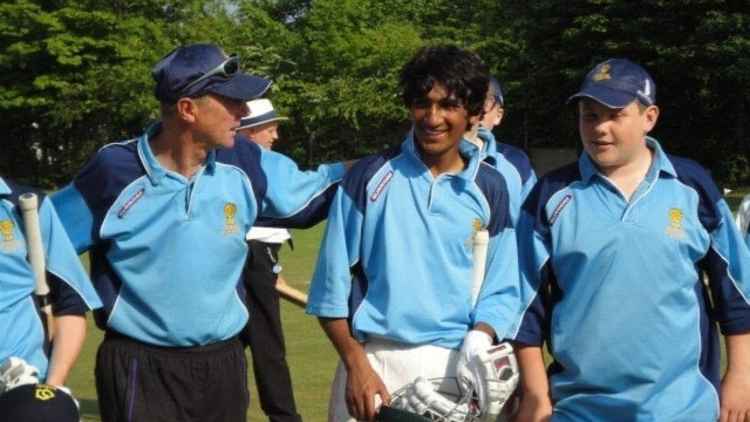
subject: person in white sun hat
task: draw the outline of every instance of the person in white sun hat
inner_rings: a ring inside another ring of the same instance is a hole
[[[252,227],[246,236],[250,253],[246,260],[244,282],[247,293],[247,304],[254,314],[243,331],[242,337],[246,345],[251,348],[253,369],[261,407],[271,422],[296,422],[302,420],[296,409],[290,373],[285,354],[285,346],[280,314],[279,294],[275,289],[276,283],[287,283],[280,274],[282,267],[277,256],[282,245],[287,240],[291,246],[291,235],[286,228],[256,226]],[[250,113],[241,120],[238,132],[248,141],[253,142],[265,149],[270,150],[278,138],[278,125],[289,118],[278,115],[269,99],[262,98],[247,102]]]

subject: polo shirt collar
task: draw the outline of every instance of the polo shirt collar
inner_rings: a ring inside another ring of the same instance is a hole
[[[500,154],[498,148],[496,139],[491,131],[485,128],[480,126],[478,133],[478,137],[482,140],[483,144],[483,152],[485,156],[483,160],[494,166],[498,165],[496,157]]]
[[[150,146],[149,140],[158,134],[162,127],[161,122],[157,122],[147,128],[145,133],[139,138],[137,147],[139,156],[143,166],[150,180],[153,185],[159,185],[161,181],[168,172],[156,158]],[[207,172],[211,173],[215,170],[216,154],[216,150],[211,150],[207,155],[205,162]]]
[[[11,189],[9,187],[4,180],[4,179],[0,177],[0,195],[8,195],[12,193]]]
[[[658,141],[651,137],[647,136],[646,139],[647,146],[653,151],[653,159],[646,177],[646,181],[653,181],[663,172],[676,178],[677,174],[671,162],[662,149]],[[590,182],[591,178],[600,173],[589,156],[585,151],[581,155],[578,163],[582,181],[586,183]]]
[[[467,140],[462,138],[459,146],[460,154],[464,157],[469,158],[468,166],[458,174],[452,175],[458,178],[467,181],[472,181],[475,179],[480,163],[479,159],[482,155],[477,146]],[[408,134],[402,145],[402,149],[412,160],[418,166],[424,171],[429,172],[429,170],[421,159],[415,144],[413,128]]]

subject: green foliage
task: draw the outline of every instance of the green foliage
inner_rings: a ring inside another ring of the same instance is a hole
[[[400,142],[409,123],[396,86],[400,69],[417,48],[425,44],[452,43],[478,51],[502,83],[506,99],[506,118],[497,132],[504,141],[523,145],[578,147],[575,111],[565,105],[566,97],[575,91],[587,70],[607,57],[627,57],[646,66],[656,79],[662,114],[654,134],[672,152],[695,157],[727,183],[750,183],[750,174],[742,160],[750,151],[747,124],[750,114],[750,14],[744,2],[727,0],[651,0],[640,2],[634,15],[632,2],[621,0],[590,0],[521,2],[488,0],[458,3],[444,0],[234,0],[109,0],[10,0],[0,4],[0,126],[6,138],[0,173],[48,186],[64,184],[94,150],[105,143],[133,136],[158,117],[150,71],[155,62],[177,45],[198,41],[219,43],[227,52],[239,53],[246,70],[275,80],[271,94],[278,109],[293,118],[282,126],[282,151],[305,164],[360,156]]]

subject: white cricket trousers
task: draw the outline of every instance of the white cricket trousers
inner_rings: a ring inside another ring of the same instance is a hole
[[[381,339],[375,339],[365,343],[364,348],[370,364],[382,380],[390,394],[412,382],[419,376],[427,379],[438,378],[455,377],[456,362],[458,357],[458,350],[431,345],[413,346]],[[345,394],[347,375],[344,365],[340,360],[332,385],[329,406],[328,422],[357,422],[348,413]],[[440,390],[445,391],[455,390],[455,382],[448,380],[445,386],[441,385]]]

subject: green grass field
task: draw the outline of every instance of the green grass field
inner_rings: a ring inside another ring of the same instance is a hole
[[[282,307],[282,318],[285,332],[288,356],[298,409],[305,420],[316,422],[326,420],[326,413],[330,384],[338,357],[314,317],[306,316],[301,309],[284,301]],[[291,285],[305,291],[309,286],[309,282],[317,257],[318,246],[324,225],[320,224],[312,229],[293,232],[295,247],[293,252],[287,247],[282,248],[283,275]],[[102,337],[102,333],[90,322],[90,331],[83,351],[77,365],[68,382],[80,401],[84,421],[99,421],[93,375],[96,349]],[[258,421],[266,420],[257,400],[257,394],[251,373],[249,377],[251,388],[251,404],[247,420]],[[727,198],[732,210],[736,209],[743,195],[750,192],[749,187],[733,191]]]

